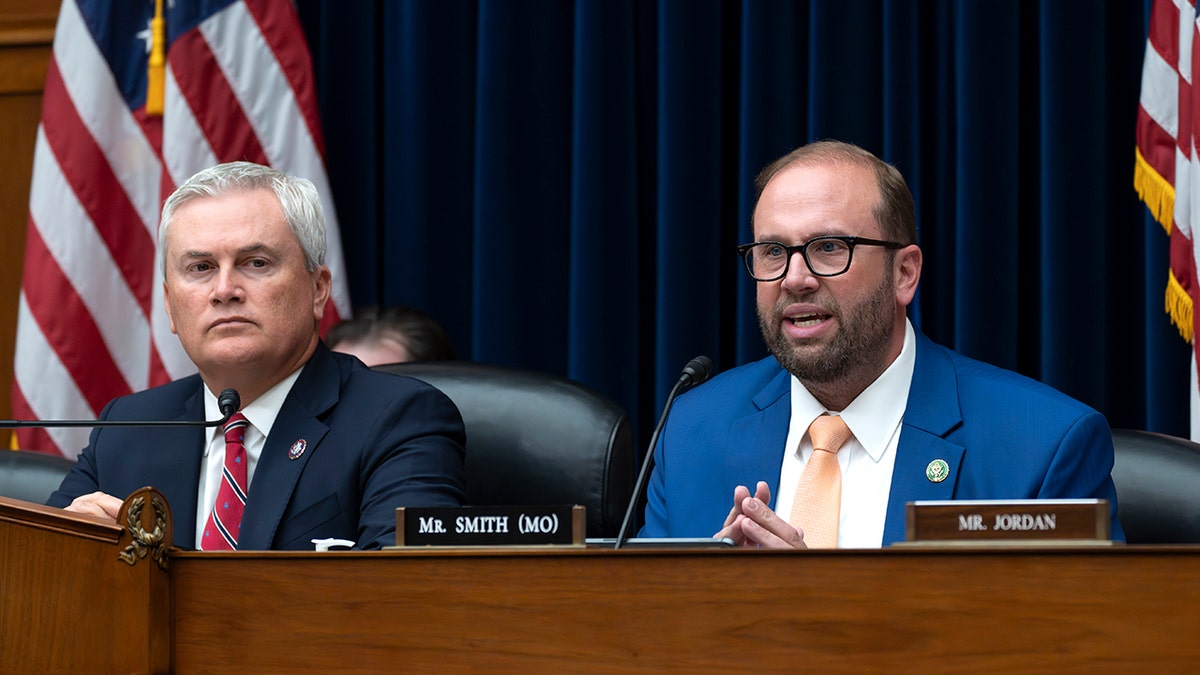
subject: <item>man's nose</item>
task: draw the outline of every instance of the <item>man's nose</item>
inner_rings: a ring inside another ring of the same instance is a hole
[[[787,272],[781,281],[782,288],[793,293],[798,291],[815,289],[819,283],[817,276],[812,273],[801,251],[793,251],[790,256]]]
[[[215,286],[213,290],[213,302],[216,304],[240,300],[243,294],[240,285],[240,281],[233,268],[227,267],[222,267],[215,277]]]

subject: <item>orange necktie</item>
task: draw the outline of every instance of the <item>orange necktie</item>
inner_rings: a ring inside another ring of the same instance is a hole
[[[805,543],[811,548],[836,548],[840,513],[841,471],[837,457],[838,450],[852,434],[840,416],[822,415],[814,420],[808,430],[814,449],[799,480],[789,522],[803,530]]]

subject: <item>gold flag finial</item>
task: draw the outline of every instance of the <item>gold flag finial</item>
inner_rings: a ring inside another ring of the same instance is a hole
[[[165,29],[165,22],[163,14],[163,0],[155,0],[155,15],[151,22],[151,46],[148,70],[148,82],[145,107],[147,115],[162,116],[164,107],[165,67],[165,50],[166,46]]]

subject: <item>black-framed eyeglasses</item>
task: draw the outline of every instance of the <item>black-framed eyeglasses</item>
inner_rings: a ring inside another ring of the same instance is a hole
[[[830,277],[845,273],[850,268],[854,248],[861,245],[880,246],[890,249],[898,249],[907,246],[900,243],[853,236],[828,235],[816,237],[801,245],[789,246],[780,242],[767,241],[740,245],[737,250],[752,278],[761,282],[779,280],[787,275],[792,255],[800,253],[813,276]]]

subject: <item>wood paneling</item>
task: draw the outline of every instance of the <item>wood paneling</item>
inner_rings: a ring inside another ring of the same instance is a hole
[[[51,42],[60,2],[56,0],[4,0],[0,5],[0,47],[11,45],[47,45]]]
[[[1200,643],[1188,638],[1200,630],[1200,548],[1109,547],[975,549],[951,548],[777,552],[742,550],[695,551],[575,550],[438,552],[426,549],[364,553],[180,553],[171,557],[173,601],[173,673],[204,672],[217,663],[230,672],[568,672],[955,672],[1194,672],[1200,662]],[[240,648],[221,649],[234,616]],[[213,592],[236,582],[237,592]]]
[[[132,545],[130,531],[102,519],[0,497],[0,624],[7,633],[0,642],[0,673],[99,673],[168,672],[170,656],[170,588],[168,572],[152,559],[153,554],[139,556],[145,545]],[[141,517],[142,537],[148,524],[157,524],[161,512],[165,526],[170,529],[170,514],[143,506],[132,517]],[[130,508],[136,506],[130,498],[123,509],[119,522],[130,523]]]
[[[19,626],[19,639],[0,640],[0,670],[16,672],[489,672],[821,672],[1008,673],[1195,672],[1200,661],[1200,546],[963,546],[807,551],[557,548],[442,550],[420,547],[374,552],[188,552],[163,548],[171,536],[170,511],[158,493],[127,498],[116,526],[100,519],[0,497],[0,627]]]
[[[0,267],[0,417],[11,417],[11,388],[16,320],[22,264],[23,255],[34,144],[41,110],[41,96],[50,55],[58,4],[57,0],[5,0],[0,6],[0,147],[4,160],[0,165],[0,248],[12,262]],[[9,445],[9,431],[1,431],[0,444]]]

